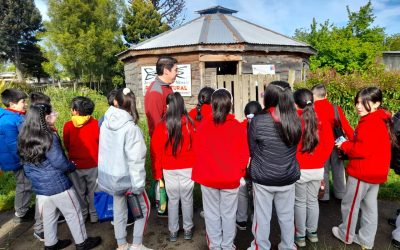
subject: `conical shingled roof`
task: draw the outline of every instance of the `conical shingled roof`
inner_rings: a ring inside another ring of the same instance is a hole
[[[132,46],[130,50],[145,50],[161,48],[178,47],[191,45],[212,44],[241,44],[243,43],[259,45],[275,45],[282,46],[309,47],[309,45],[295,40],[291,38],[268,29],[231,15],[237,11],[225,8],[221,6],[216,6],[198,12],[201,16],[181,26],[163,33],[136,45]]]

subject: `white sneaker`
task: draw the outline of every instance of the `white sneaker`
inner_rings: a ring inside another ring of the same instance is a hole
[[[347,242],[343,239],[341,238],[339,232],[339,228],[335,226],[335,227],[332,228],[332,232],[335,237],[341,241],[346,244],[351,244],[351,242]]]
[[[361,246],[362,249],[372,249],[372,247],[369,247],[361,243],[358,237],[358,235],[357,235],[353,238],[353,242]]]
[[[129,250],[130,248],[130,244],[126,243],[123,245],[119,245],[117,249],[115,250]]]
[[[138,245],[134,245],[132,244],[129,249],[130,250],[153,250],[153,249],[145,247],[143,244]]]

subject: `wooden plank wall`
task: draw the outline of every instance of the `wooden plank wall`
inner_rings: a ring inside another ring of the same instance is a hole
[[[279,75],[252,75],[247,74],[243,75],[218,75],[215,82],[211,86],[215,88],[225,88],[231,92],[233,96],[233,108],[232,112],[235,116],[240,121],[244,119],[244,108],[246,104],[250,101],[258,101],[263,107],[263,94],[267,85],[271,82],[279,79]]]

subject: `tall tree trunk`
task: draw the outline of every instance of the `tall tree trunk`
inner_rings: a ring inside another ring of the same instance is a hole
[[[17,80],[20,82],[25,82],[23,75],[23,67],[21,62],[20,49],[18,45],[16,45],[15,48],[14,62],[16,69]]]

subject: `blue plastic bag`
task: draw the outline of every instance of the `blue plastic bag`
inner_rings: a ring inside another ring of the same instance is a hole
[[[98,219],[100,222],[113,220],[113,196],[112,196],[105,192],[95,192],[94,195],[94,203],[98,217]]]

